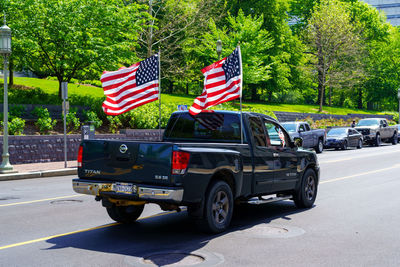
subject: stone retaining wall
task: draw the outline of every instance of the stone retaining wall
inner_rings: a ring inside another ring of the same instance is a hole
[[[34,136],[9,136],[9,145],[10,163],[13,164],[36,163],[43,162],[64,161],[64,135],[36,135]],[[130,130],[121,134],[105,134],[95,136],[96,139],[109,139],[136,140],[159,141],[159,130]],[[79,146],[81,139],[81,135],[67,135],[67,154],[68,160],[76,160]],[[2,153],[3,137],[1,136],[0,145],[0,153]]]

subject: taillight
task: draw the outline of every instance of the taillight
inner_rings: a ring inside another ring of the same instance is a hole
[[[172,162],[172,169],[171,173],[174,175],[184,174],[188,165],[190,157],[190,153],[178,151],[173,151]]]
[[[77,159],[77,163],[78,167],[82,167],[82,157],[83,151],[83,147],[82,145],[79,147]]]

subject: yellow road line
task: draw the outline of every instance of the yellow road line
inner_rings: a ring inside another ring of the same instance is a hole
[[[110,223],[112,224],[108,224],[100,226],[74,231],[61,234],[49,236],[32,240],[27,241],[8,245],[0,247],[0,250],[16,247],[20,246],[39,242],[48,240],[54,238],[66,236],[84,232],[96,230],[104,228],[112,227],[113,226],[120,225],[120,223]],[[169,211],[171,212],[166,212],[153,215],[145,217],[138,219],[138,221],[141,220],[157,217],[166,215],[177,212],[175,211]]]
[[[365,175],[377,173],[389,170],[395,169],[400,167],[400,164],[399,164],[394,165],[394,166],[377,170],[370,171],[356,174],[342,177],[332,179],[319,182],[322,184],[339,181],[353,178]]]
[[[68,198],[72,198],[76,197],[85,196],[81,194],[78,194],[74,195],[64,196],[51,198],[35,200],[22,202],[12,203],[5,204],[1,204],[0,207],[12,206],[16,205],[29,204],[34,203],[47,201],[61,199]]]

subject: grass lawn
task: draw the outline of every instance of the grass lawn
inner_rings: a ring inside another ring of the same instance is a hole
[[[318,105],[303,105],[281,104],[265,104],[259,103],[243,102],[244,106],[248,107],[273,111],[295,112],[308,113],[318,113]],[[58,81],[42,79],[19,77],[14,77],[14,83],[18,85],[22,85],[30,87],[37,87],[49,94],[58,94]],[[86,95],[99,98],[104,96],[102,88],[76,84],[68,84],[68,95]],[[196,96],[175,95],[167,94],[161,94],[161,101],[165,103],[170,103],[191,105]],[[332,107],[325,107],[322,113],[344,115],[349,113],[378,114],[378,112],[374,111]],[[0,79],[1,83],[4,79]]]

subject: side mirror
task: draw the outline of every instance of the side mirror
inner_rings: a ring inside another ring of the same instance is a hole
[[[303,145],[303,139],[300,137],[295,137],[294,140],[294,145],[297,147],[302,147]]]

